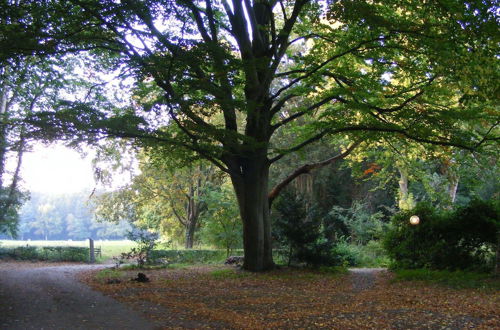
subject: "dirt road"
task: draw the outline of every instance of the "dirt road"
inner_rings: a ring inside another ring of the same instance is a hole
[[[106,267],[105,265],[60,265],[56,266],[24,263],[18,263],[0,262],[0,329],[138,329],[145,330],[154,328],[153,324],[134,311],[113,299],[91,289],[76,279],[76,274],[82,271]]]

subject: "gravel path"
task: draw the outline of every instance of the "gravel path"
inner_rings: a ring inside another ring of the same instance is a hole
[[[64,265],[52,266],[23,263],[0,262],[0,329],[138,329],[145,330],[154,328],[153,324],[146,320],[140,315],[113,299],[91,289],[76,279],[76,274],[83,271],[99,268],[109,267],[109,265]]]
[[[352,287],[354,292],[357,293],[366,290],[368,290],[374,287],[377,274],[387,269],[383,268],[353,268],[349,270],[351,274]]]

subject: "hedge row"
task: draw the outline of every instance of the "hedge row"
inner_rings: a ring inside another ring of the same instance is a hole
[[[215,263],[224,262],[227,257],[227,250],[153,250],[151,256],[152,260],[159,259],[165,259],[167,262],[172,263],[197,264],[200,263]],[[243,255],[243,250],[233,250],[232,255]]]
[[[30,260],[53,261],[70,261],[87,262],[89,259],[89,248],[81,247],[44,247],[22,246],[24,247],[8,248],[0,248],[0,258],[9,258],[17,260]]]

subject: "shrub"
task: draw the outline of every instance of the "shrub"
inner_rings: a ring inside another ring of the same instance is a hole
[[[23,247],[9,248],[4,248],[0,250],[0,257],[6,257],[17,260],[30,260],[53,261],[64,261],[87,262],[89,257],[89,249],[82,247],[47,247],[21,246]]]
[[[388,227],[387,223],[383,221],[384,217],[382,212],[371,213],[368,209],[366,204],[364,204],[358,201],[354,201],[350,208],[343,208],[339,206],[333,206],[329,212],[328,216],[332,217],[335,221],[343,224],[348,230],[351,242],[360,245],[365,245],[370,241],[379,239]]]
[[[284,250],[288,251],[288,264],[295,263],[304,263],[309,266],[329,266],[336,265],[340,262],[334,256],[332,252],[333,242],[327,238],[324,225],[313,207],[307,207],[305,200],[301,197],[290,191],[284,191],[275,203],[273,215],[273,234],[275,241],[279,243]]]
[[[498,207],[492,202],[476,201],[471,202],[468,206],[460,208],[454,211],[440,211],[427,204],[420,204],[413,210],[399,213],[392,218],[393,227],[388,232],[383,243],[390,258],[394,261],[393,268],[414,268],[446,269],[450,270],[463,269],[486,269],[492,267],[493,248],[496,243],[499,226],[499,216]],[[420,216],[420,224],[412,226],[409,222],[409,217],[414,214]]]
[[[226,258],[226,250],[191,250],[155,250],[150,253],[154,259],[165,259],[169,263],[194,264],[223,263]],[[243,250],[233,250],[237,254],[243,254]]]
[[[334,248],[334,253],[342,265],[353,267],[388,267],[390,262],[380,241],[370,241],[365,245],[360,245],[349,243],[345,240],[340,240]]]
[[[22,247],[17,247],[13,249],[10,255],[13,259],[20,260],[35,260],[40,259],[39,254],[36,247],[28,246]]]
[[[158,241],[159,235],[156,233],[151,232],[145,229],[135,229],[127,233],[127,238],[137,243],[137,246],[132,248],[129,252],[121,254],[121,259],[136,259],[138,267],[142,267],[147,264],[154,264],[156,260],[152,254],[152,252],[157,245]],[[123,263],[119,259],[118,264]]]

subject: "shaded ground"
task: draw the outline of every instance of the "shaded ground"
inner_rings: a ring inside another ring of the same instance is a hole
[[[93,290],[78,281],[75,275],[80,272],[92,269],[104,268],[103,266],[58,264],[0,262],[0,329],[145,329],[153,329],[153,323],[145,319],[138,313],[111,298]]]
[[[335,275],[306,271],[284,269],[262,274],[247,273],[223,266],[197,267],[187,269],[146,271],[152,282],[140,284],[127,281],[117,284],[110,284],[87,277],[87,281],[95,288],[149,315],[166,329],[177,328],[199,328],[204,327],[238,329],[302,329],[306,328],[347,329],[462,329],[468,328],[489,329],[500,329],[499,308],[499,293],[475,289],[459,290],[420,283],[392,283],[390,273],[382,270],[356,269],[345,275]],[[127,279],[138,273],[129,271],[114,275]]]

